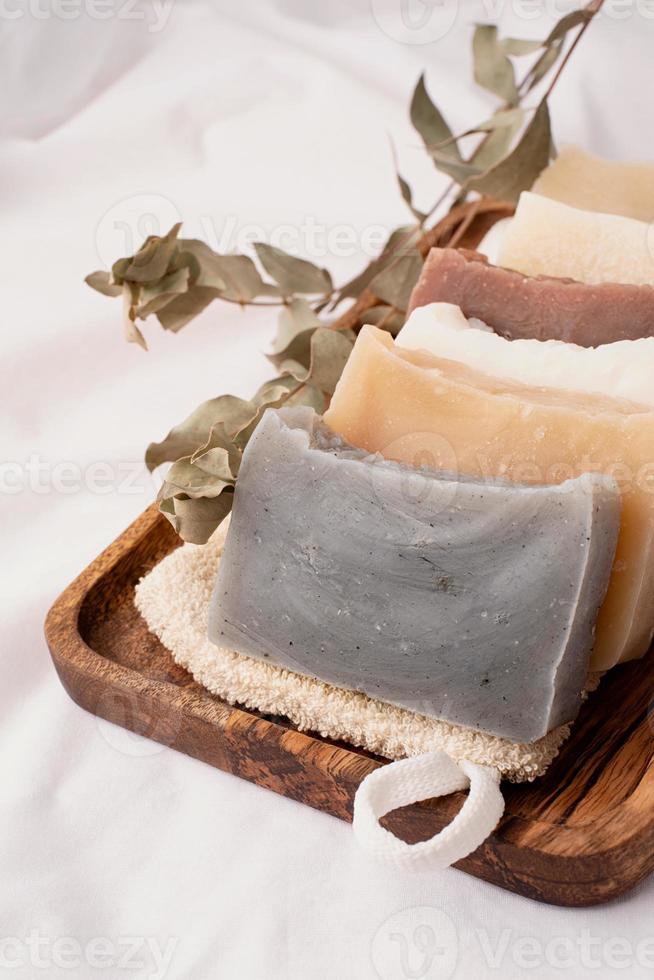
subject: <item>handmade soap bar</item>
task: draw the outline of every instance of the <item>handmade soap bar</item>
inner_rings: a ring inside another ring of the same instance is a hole
[[[563,148],[556,159],[544,170],[532,188],[535,193],[584,210],[615,214],[648,222],[654,219],[654,165],[641,163],[608,161],[587,153],[579,147],[569,146]]]
[[[570,278],[589,284],[607,283],[654,284],[654,233],[649,223],[616,215],[586,211],[528,192],[522,192],[515,216],[506,230],[500,247],[499,264],[531,276],[544,275]]]
[[[530,385],[598,394],[634,402],[654,408],[654,338],[617,342],[594,348],[588,348],[553,340],[545,341],[526,339],[510,341],[492,331],[479,320],[466,318],[459,307],[446,303],[435,303],[415,309],[396,337],[396,345],[407,349],[424,350],[438,357],[457,361],[485,374]]]
[[[502,476],[519,483],[557,483],[589,470],[616,476],[622,495],[621,531],[609,590],[599,616],[596,644],[590,665],[599,670],[645,653],[650,643],[654,617],[654,411],[604,397],[527,386],[488,377],[453,361],[439,359],[422,351],[408,351],[395,347],[388,333],[366,326],[360,333],[324,419],[330,427],[357,446],[409,464],[442,467],[472,476]]]
[[[590,474],[555,487],[520,487],[500,481],[459,481],[368,456],[334,438],[310,408],[267,411],[248,444],[240,471],[233,512],[210,611],[209,636],[214,643],[425,714],[520,741],[531,741],[575,716],[586,677],[595,619],[608,583],[619,523],[619,495],[613,480]]]
[[[533,278],[489,264],[480,253],[450,249],[431,249],[410,300],[409,310],[434,302],[446,302],[458,305],[466,317],[477,317],[508,339],[533,338],[542,340],[557,339],[587,347],[654,335],[654,287],[609,283],[589,285],[571,280],[548,277]]]

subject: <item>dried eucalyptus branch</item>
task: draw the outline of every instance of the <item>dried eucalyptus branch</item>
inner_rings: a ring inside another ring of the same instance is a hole
[[[477,25],[472,39],[475,82],[498,98],[500,104],[491,117],[455,136],[429,95],[422,75],[411,99],[410,118],[436,168],[451,178],[446,188],[426,211],[416,207],[411,186],[395,166],[399,189],[414,222],[392,230],[379,256],[350,281],[336,289],[327,270],[262,242],[254,245],[255,256],[217,253],[200,240],[179,238],[180,225],[176,225],[164,236],[150,236],[134,255],[117,260],[110,272],[96,271],[85,282],[104,295],[123,298],[125,338],[147,347],[137,322],[154,315],[165,330],[179,331],[216,299],[243,307],[279,306],[279,327],[269,357],[278,374],[247,401],[227,394],[204,403],[160,442],[149,445],[145,458],[149,469],[172,462],[159,495],[160,508],[185,540],[202,544],[230,510],[243,451],[265,408],[287,404],[309,404],[321,413],[336,385],[362,322],[370,322],[395,334],[403,323],[410,295],[430,246],[458,244],[464,234],[472,245],[498,217],[509,214],[522,191],[529,188],[552,157],[553,147],[547,101],[571,56],[604,0],[594,0],[586,7],[562,17],[543,42],[499,37],[495,25]],[[520,81],[516,80],[514,59],[534,58]],[[542,84],[546,90],[535,106],[527,107],[522,101]],[[477,134],[481,139],[467,156],[462,143]],[[347,300],[355,301],[336,318],[325,319]],[[580,29],[565,51],[569,31]],[[475,204],[462,206],[473,195]]]

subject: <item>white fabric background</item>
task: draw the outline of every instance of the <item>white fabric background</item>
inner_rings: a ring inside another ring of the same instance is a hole
[[[400,0],[369,0],[179,3],[156,31],[154,6],[128,7],[120,0],[106,21],[74,14],[86,0],[53,9],[31,0],[4,0],[0,14],[0,284],[3,468],[1,757],[0,971],[18,977],[139,977],[299,980],[504,977],[646,977],[654,967],[653,881],[606,908],[572,911],[537,905],[455,871],[416,877],[381,871],[356,852],[349,826],[102,723],[70,702],[55,677],[42,636],[43,616],[57,593],[149,503],[155,487],[141,466],[142,450],[203,399],[228,390],[246,396],[271,372],[263,354],[274,329],[273,316],[216,305],[177,338],[148,323],[149,354],[122,342],[119,305],[82,285],[82,275],[129,251],[150,225],[134,227],[135,216],[150,211],[166,227],[181,215],[186,233],[236,248],[230,229],[260,223],[266,236],[287,224],[296,235],[284,243],[326,263],[339,278],[363,263],[358,250],[339,256],[313,245],[299,228],[311,221],[323,229],[389,227],[406,217],[393,180],[387,134],[396,138],[405,175],[414,177],[420,203],[429,204],[441,186],[407,122],[407,103],[417,75],[426,67],[433,97],[448,107],[455,131],[483,116],[490,103],[470,82],[469,24],[498,16],[505,31],[543,37],[554,19],[537,4],[468,3],[445,11],[456,21],[443,39],[416,45],[393,38]],[[652,158],[651,87],[652,11],[623,3],[591,28],[553,99],[556,136],[607,155]],[[111,467],[107,493],[92,485],[99,462]],[[173,951],[165,970],[153,956],[153,946]],[[439,950],[431,950],[429,926],[439,935]],[[138,957],[126,950],[127,937],[135,937]],[[92,952],[75,949],[96,939]]]

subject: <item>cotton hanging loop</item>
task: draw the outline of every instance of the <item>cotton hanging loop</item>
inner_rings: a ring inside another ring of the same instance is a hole
[[[497,769],[462,760],[458,762],[441,750],[397,761],[376,770],[364,779],[355,795],[353,829],[359,844],[376,859],[402,870],[442,870],[474,851],[495,829],[504,811],[504,801],[500,788],[500,775]],[[460,811],[451,822],[431,839],[413,844],[406,843],[381,826],[378,820],[394,809],[427,799],[466,789],[470,791]]]

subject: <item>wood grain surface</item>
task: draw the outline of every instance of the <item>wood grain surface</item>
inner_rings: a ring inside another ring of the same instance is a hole
[[[74,581],[54,604],[46,620],[46,638],[63,686],[77,703],[93,713],[266,788],[346,820],[351,820],[353,798],[361,779],[384,761],[366,752],[295,730],[287,720],[228,705],[196,684],[149,631],[133,604],[134,587],[139,578],[180,543],[171,527],[153,505]],[[532,784],[504,785],[507,812],[495,833],[478,850],[458,864],[462,870],[525,896],[555,904],[580,906],[606,902],[631,888],[654,868],[654,737],[650,716],[654,685],[653,655],[612,670],[582,709],[571,736],[546,775]],[[462,802],[461,793],[395,811],[387,820],[392,830],[409,841],[425,839],[450,820]]]

